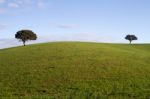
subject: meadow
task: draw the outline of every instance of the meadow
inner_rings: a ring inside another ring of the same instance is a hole
[[[5,99],[150,99],[150,44],[107,44],[103,43],[75,42],[53,42],[51,43],[35,44],[31,45],[11,48],[3,49],[0,50],[0,98]]]

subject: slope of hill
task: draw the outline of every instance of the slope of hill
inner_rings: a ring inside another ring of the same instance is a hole
[[[35,98],[40,98],[45,99],[49,98],[60,99],[113,99],[138,99],[136,98],[144,99],[148,99],[150,96],[150,45],[136,45],[114,44],[85,43],[77,42],[57,42],[53,43],[37,44],[23,47],[19,47],[0,50],[0,97],[7,98],[17,98],[21,97],[26,99]]]

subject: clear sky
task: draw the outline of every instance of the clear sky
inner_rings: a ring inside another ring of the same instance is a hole
[[[0,0],[0,48],[18,45],[23,44],[14,38],[14,36],[17,31],[23,29],[30,29],[34,31],[38,35],[38,39],[36,42],[59,41],[90,41],[99,42],[122,43],[129,43],[123,38],[128,34],[135,34],[139,39],[136,43],[149,43],[150,41],[149,36],[150,38],[150,0]]]

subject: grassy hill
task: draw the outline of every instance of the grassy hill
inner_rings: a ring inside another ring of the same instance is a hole
[[[23,47],[19,47],[0,50],[0,97],[5,98],[23,98],[28,99],[32,98],[37,99],[74,99],[150,99],[150,45],[136,45],[114,44],[85,43],[77,42],[56,42],[54,43],[36,44]]]

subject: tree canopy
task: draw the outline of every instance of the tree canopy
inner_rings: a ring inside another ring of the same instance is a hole
[[[134,35],[128,35],[124,38],[127,40],[129,40],[130,43],[130,45],[133,40],[138,40],[138,38]]]
[[[37,38],[37,36],[33,31],[29,30],[21,30],[19,31],[15,34],[15,38],[18,39],[20,39],[23,43],[24,47],[25,46],[25,42],[29,40],[36,40]]]

